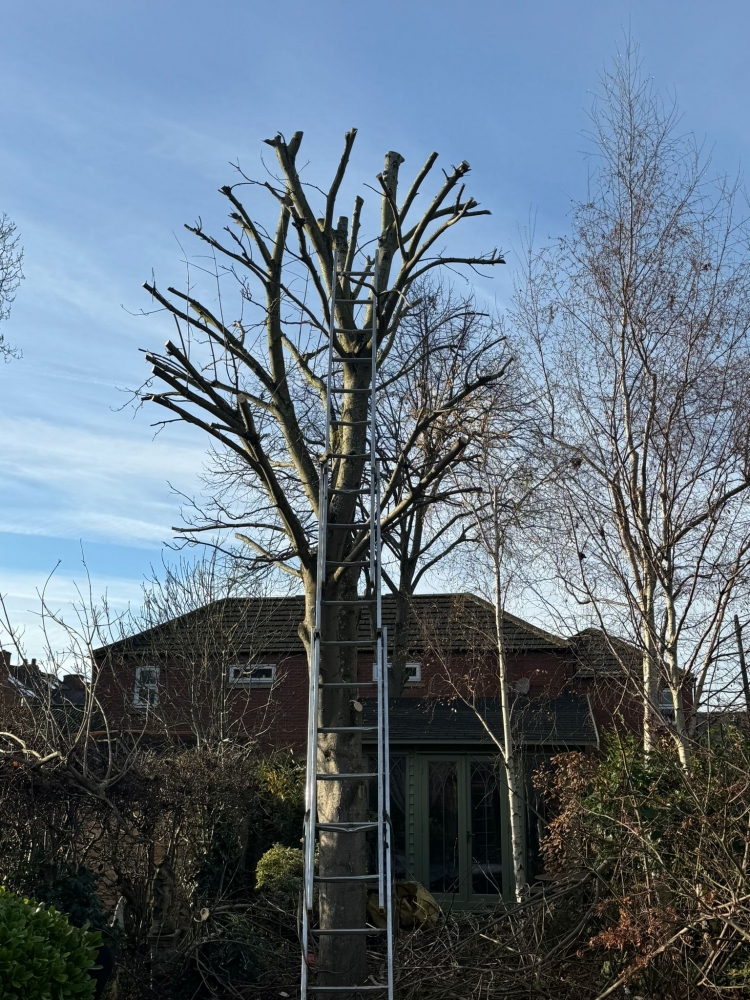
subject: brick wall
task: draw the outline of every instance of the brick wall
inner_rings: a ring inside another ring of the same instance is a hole
[[[268,654],[256,657],[253,661],[276,664],[276,681],[273,686],[253,685],[234,689],[227,684],[228,666],[219,664],[186,664],[165,658],[102,660],[96,675],[96,691],[113,728],[137,731],[168,732],[190,738],[192,734],[214,725],[222,712],[225,731],[234,735],[258,740],[264,746],[291,747],[297,752],[305,751],[308,697],[308,669],[304,654]],[[480,697],[497,697],[497,668],[495,655],[485,650],[475,653],[438,654],[434,652],[412,653],[409,658],[421,664],[421,682],[406,684],[403,698],[449,698],[473,692]],[[529,679],[529,697],[554,697],[571,688],[572,666],[563,656],[550,652],[516,652],[508,658],[509,682],[514,685],[523,678]],[[133,705],[137,664],[160,666],[158,709],[148,712]],[[610,697],[594,704],[598,724],[603,725],[617,700]],[[372,654],[361,655],[357,677],[364,684],[372,679]],[[374,696],[374,688],[362,687],[362,696]],[[586,693],[579,684],[579,693]]]

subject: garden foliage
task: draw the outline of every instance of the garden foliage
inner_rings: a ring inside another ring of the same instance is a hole
[[[0,1000],[71,1000],[93,996],[95,984],[90,974],[95,965],[101,938],[98,933],[73,926],[66,917],[53,908],[16,895],[0,886]]]

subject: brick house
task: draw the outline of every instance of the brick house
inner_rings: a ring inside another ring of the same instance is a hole
[[[511,877],[507,804],[494,736],[502,734],[497,686],[495,625],[493,605],[470,593],[416,596],[407,630],[408,665],[405,689],[390,705],[392,814],[398,876],[409,875],[456,906],[475,906],[508,893]],[[308,685],[306,652],[297,630],[303,615],[303,598],[227,598],[98,650],[94,685],[113,729],[196,742],[229,737],[256,739],[262,747],[287,749],[304,760]],[[531,873],[537,868],[538,821],[541,810],[529,776],[556,752],[568,749],[590,750],[599,746],[599,731],[617,721],[634,724],[639,710],[626,691],[622,671],[595,630],[565,640],[508,613],[504,625],[515,737],[523,755],[527,792],[527,848]],[[359,654],[358,673],[365,726],[374,713],[373,658],[366,650]],[[392,628],[395,614],[394,600],[383,598],[383,623]],[[359,627],[364,645],[372,635],[366,611]]]
[[[61,677],[41,670],[35,659],[24,660],[19,664],[13,664],[10,651],[0,649],[0,705],[11,711],[22,703],[32,704],[39,703],[55,708],[70,707],[79,708],[84,704],[86,696],[86,686],[84,680],[77,674],[66,674]]]

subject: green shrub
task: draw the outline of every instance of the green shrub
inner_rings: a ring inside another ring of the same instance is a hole
[[[299,890],[303,873],[303,852],[298,848],[290,848],[277,843],[272,846],[259,860],[256,867],[256,888],[270,890],[275,893],[296,894]]]
[[[101,939],[99,934],[72,926],[64,916],[52,908],[15,895],[0,886],[0,1000],[66,1000],[93,996],[95,984],[89,972],[94,966]]]

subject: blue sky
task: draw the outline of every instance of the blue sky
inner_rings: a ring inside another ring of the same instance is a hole
[[[206,442],[185,428],[171,427],[154,439],[151,414],[128,408],[126,388],[138,385],[147,371],[138,349],[164,341],[164,319],[136,315],[149,302],[139,286],[154,272],[163,285],[180,277],[182,222],[222,222],[218,186],[232,180],[231,159],[256,171],[264,137],[303,128],[311,173],[328,180],[346,128],[360,129],[351,168],[351,191],[373,181],[387,148],[405,155],[404,171],[415,171],[433,148],[446,163],[470,160],[472,193],[494,213],[474,230],[478,244],[511,250],[533,211],[541,237],[563,231],[570,200],[585,191],[585,115],[600,69],[621,47],[627,29],[641,45],[645,65],[660,87],[675,88],[687,128],[706,138],[718,167],[732,171],[747,160],[750,137],[746,109],[750,72],[746,51],[750,13],[741,2],[682,0],[628,3],[584,0],[526,2],[383,0],[378,4],[324,0],[301,2],[119,0],[4,0],[0,12],[0,208],[17,222],[26,250],[26,275],[4,334],[24,351],[22,360],[0,368],[0,589],[17,621],[26,626],[29,649],[38,652],[34,594],[60,560],[48,592],[61,607],[82,579],[82,547],[96,592],[106,591],[118,608],[138,599],[140,581],[179,522],[179,505],[171,487],[191,495],[198,489]],[[482,290],[502,303],[510,291],[511,266]]]

